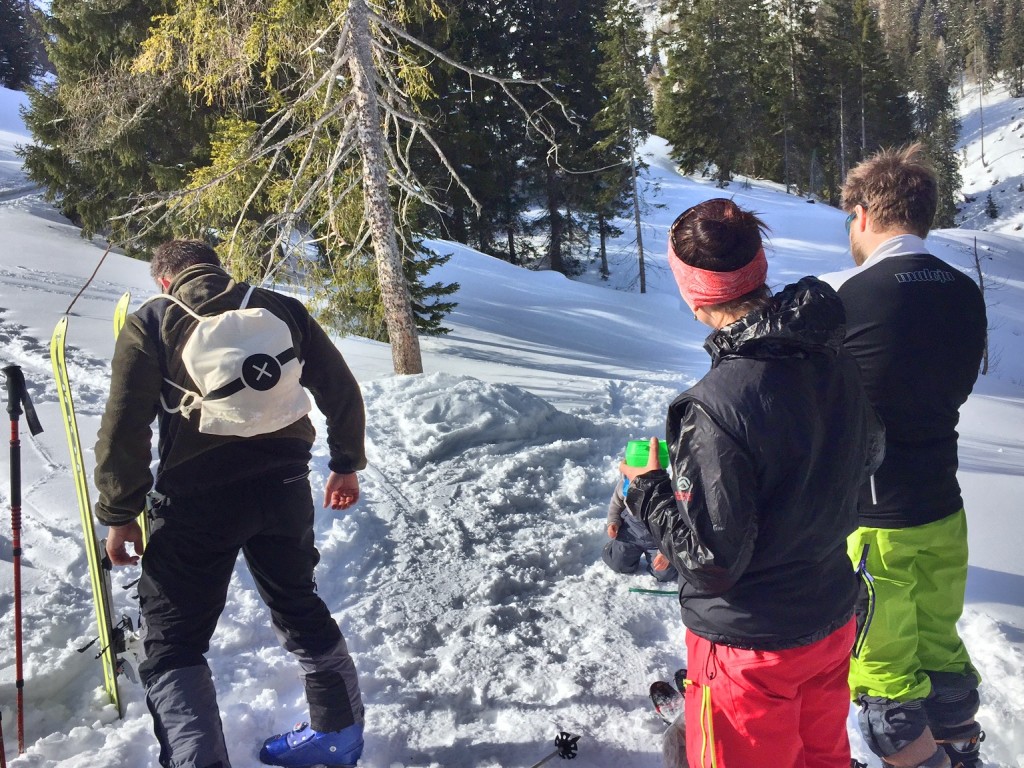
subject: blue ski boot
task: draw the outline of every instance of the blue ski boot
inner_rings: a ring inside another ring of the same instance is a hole
[[[317,732],[306,723],[299,723],[289,733],[277,735],[266,740],[259,754],[260,761],[265,764],[290,768],[312,768],[317,765],[326,768],[353,768],[363,752],[363,723],[357,723],[335,732]]]

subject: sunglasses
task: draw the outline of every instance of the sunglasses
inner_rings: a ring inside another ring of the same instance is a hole
[[[856,207],[853,212],[849,213],[845,220],[845,230],[848,235],[850,233],[852,224],[856,220],[857,216]],[[860,206],[863,208],[866,210],[866,206]]]

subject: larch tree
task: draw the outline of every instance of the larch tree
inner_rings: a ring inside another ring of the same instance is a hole
[[[423,59],[434,56],[456,67],[468,68],[414,37],[407,29],[417,18],[442,13],[431,1],[372,3],[367,0],[328,0],[314,4],[275,0],[227,0],[214,6],[202,0],[180,0],[171,12],[155,19],[152,31],[134,65],[134,73],[181,83],[200,103],[223,104],[226,112],[252,116],[222,121],[219,134],[223,140],[209,166],[193,176],[187,188],[136,210],[134,215],[162,213],[201,223],[207,213],[222,208],[225,197],[234,200],[235,222],[222,233],[227,258],[280,257],[292,251],[297,238],[325,252],[358,254],[369,248],[374,255],[379,294],[395,371],[406,375],[423,371],[414,304],[402,255],[412,252],[408,224],[416,207],[437,205],[415,174],[413,148],[425,142],[457,185],[460,177],[432,135],[431,126],[418,104],[432,92]],[[528,83],[545,92],[543,84],[506,80],[475,71],[508,93]],[[254,206],[262,208],[259,216],[249,216]],[[353,201],[357,201],[362,215],[355,214]]]

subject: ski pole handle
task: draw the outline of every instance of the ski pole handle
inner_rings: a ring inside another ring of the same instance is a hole
[[[16,365],[10,365],[1,369],[6,377],[7,401],[7,410],[13,423],[21,416],[24,412],[31,435],[35,435],[43,431],[27,390],[26,383],[21,368]]]

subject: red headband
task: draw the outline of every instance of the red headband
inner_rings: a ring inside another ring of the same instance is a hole
[[[670,238],[668,246],[669,261],[671,269],[683,299],[691,310],[695,312],[697,308],[729,302],[747,294],[764,284],[767,276],[767,261],[763,247],[759,249],[754,258],[747,264],[736,270],[728,272],[718,272],[701,269],[688,265],[677,256]]]

